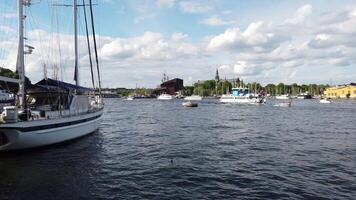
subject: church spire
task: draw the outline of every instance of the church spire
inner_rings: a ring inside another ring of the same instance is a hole
[[[216,69],[215,81],[217,82],[221,81],[220,80],[218,69]]]

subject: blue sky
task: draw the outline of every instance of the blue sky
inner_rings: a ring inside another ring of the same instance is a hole
[[[143,87],[154,87],[159,84],[163,73],[166,72],[171,78],[176,77],[183,78],[187,86],[198,80],[214,78],[215,70],[219,69],[221,76],[229,78],[242,77],[246,82],[258,81],[264,84],[271,82],[324,83],[333,83],[338,84],[356,82],[356,39],[352,39],[356,33],[356,2],[351,0],[315,0],[311,1],[299,0],[185,0],[93,0],[95,7],[96,24],[99,43],[99,50],[103,74],[104,86],[119,87],[133,87],[137,84]],[[71,8],[54,6],[53,4],[70,4],[72,0],[33,0],[33,5],[27,9],[26,31],[29,43],[36,48],[34,53],[26,58],[26,65],[30,78],[35,81],[43,77],[43,64],[47,65],[47,76],[52,76],[55,66],[60,66],[60,78],[66,81],[72,81],[72,74],[73,53]],[[12,0],[2,0],[0,4],[0,65],[13,69],[15,61],[16,47],[16,3]],[[84,37],[80,37],[81,54],[80,65],[82,73],[81,81],[84,86],[89,84],[88,62]],[[80,35],[84,35],[84,26],[81,19]],[[80,7],[80,20],[83,12]]]

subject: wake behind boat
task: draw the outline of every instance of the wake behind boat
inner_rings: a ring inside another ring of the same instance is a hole
[[[101,86],[100,73],[97,56],[94,24],[92,23],[93,40],[94,46],[98,85],[94,85],[94,80],[93,65],[90,65],[92,75],[93,89],[84,88],[79,85],[79,69],[77,23],[77,9],[74,9],[74,38],[75,60],[75,85],[61,81],[46,78],[34,85],[27,85],[25,79],[24,46],[30,49],[25,54],[30,54],[34,48],[24,44],[25,40],[24,31],[24,8],[31,6],[31,1],[18,0],[18,17],[19,23],[18,40],[19,38],[17,61],[16,67],[19,74],[19,80],[13,82],[18,82],[19,86],[18,101],[16,105],[4,107],[4,111],[1,115],[0,134],[0,151],[18,150],[44,146],[63,142],[77,138],[91,133],[97,129],[99,124],[99,120],[103,112],[103,105],[101,91]],[[91,63],[89,36],[87,31],[89,58]],[[73,0],[73,7],[77,8],[77,1]],[[92,4],[90,0],[90,11],[92,16]],[[84,7],[84,14],[86,8]]]
[[[252,104],[260,104],[265,102],[263,97],[262,96],[249,93],[249,89],[247,88],[232,88],[232,94],[230,94],[222,95],[219,101],[223,103],[233,103]]]

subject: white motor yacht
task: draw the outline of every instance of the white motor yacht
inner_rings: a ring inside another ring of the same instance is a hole
[[[233,103],[252,104],[260,104],[265,102],[264,98],[262,96],[258,95],[250,94],[248,88],[232,88],[232,94],[230,94],[222,95],[219,101],[223,103]]]

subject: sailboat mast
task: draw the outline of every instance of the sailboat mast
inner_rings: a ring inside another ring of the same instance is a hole
[[[74,33],[75,57],[75,73],[74,77],[77,87],[79,84],[79,77],[78,54],[78,36],[77,19],[77,0],[73,0],[73,15]]]
[[[23,10],[24,4],[23,0],[18,0],[18,50],[16,68],[19,75],[19,92],[18,90],[19,98],[19,104],[21,109],[24,110],[26,107],[25,81],[25,77],[24,56],[24,17]]]

